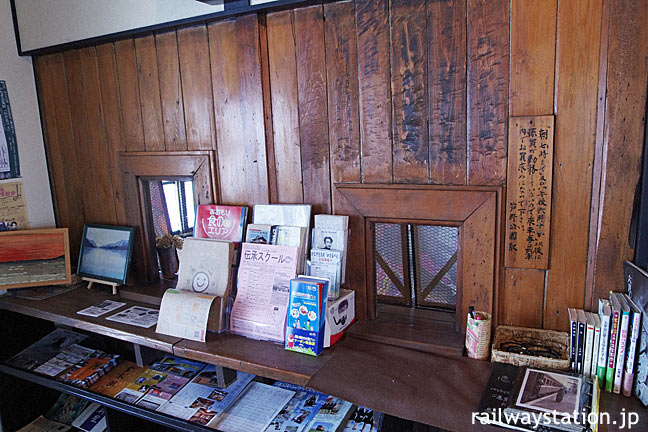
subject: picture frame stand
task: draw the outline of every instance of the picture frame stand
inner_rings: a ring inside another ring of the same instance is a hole
[[[112,294],[115,295],[117,294],[117,289],[118,283],[109,281],[102,280],[86,277],[81,277],[81,280],[89,282],[87,288],[91,289],[94,283],[98,283],[107,285],[112,286]]]

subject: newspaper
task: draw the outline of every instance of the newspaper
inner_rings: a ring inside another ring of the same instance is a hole
[[[164,334],[202,342],[205,342],[210,309],[215,296],[198,294],[188,291],[180,291],[172,289],[168,289],[165,293],[161,302],[159,318],[157,323],[156,332]]]
[[[149,328],[157,323],[159,311],[155,309],[147,308],[138,306],[134,306],[130,308],[106,318],[108,320],[145,328]]]
[[[296,273],[298,247],[285,246],[243,243],[241,260],[238,273],[238,284],[237,295],[231,313],[231,332],[257,339],[264,339],[284,343],[285,324],[289,298],[290,280],[294,278]]]
[[[127,304],[124,302],[118,302],[110,300],[106,300],[97,304],[81,310],[77,312],[77,314],[94,317],[98,317],[104,314],[112,311],[118,309]]]
[[[221,416],[213,419],[208,423],[208,427],[230,432],[239,432],[264,431],[271,422],[294,395],[294,391],[280,388],[257,382],[252,382],[234,405]]]

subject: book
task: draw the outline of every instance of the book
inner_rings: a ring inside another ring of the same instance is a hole
[[[595,323],[592,314],[589,312],[584,312],[586,320],[586,331],[585,340],[583,348],[584,352],[583,359],[583,368],[581,373],[586,376],[591,377],[590,374],[592,361],[592,357],[594,341],[594,325]]]
[[[345,215],[336,215],[322,214],[318,214],[314,216],[314,226],[320,228],[329,230],[340,231],[347,231],[348,227],[349,217]]]
[[[630,297],[624,294],[626,302],[628,303],[630,310],[630,316],[628,336],[628,347],[626,351],[626,357],[622,385],[622,392],[624,396],[631,397],[634,378],[635,359],[641,327],[641,318],[642,312]]]
[[[96,403],[91,403],[75,420],[71,425],[85,432],[102,432],[107,430],[107,424],[106,413],[104,407]]]
[[[163,413],[194,422],[205,424],[212,418],[220,415],[232,405],[250,382],[254,379],[254,375],[238,371],[236,380],[225,388],[218,387],[215,375],[216,365],[207,365],[203,370],[157,410]],[[203,411],[198,416],[199,410]]]
[[[289,307],[286,323],[285,349],[316,356],[323,352],[325,332],[324,324],[327,298],[328,280],[311,277],[301,276],[290,281]]]
[[[568,308],[568,313],[570,321],[570,368],[573,372],[577,370],[576,359],[576,354],[578,338],[578,318],[577,313],[575,308]]]
[[[104,375],[118,364],[120,357],[119,355],[108,354],[102,351],[97,350],[88,358],[75,365],[66,371],[63,376],[58,376],[62,381],[83,388],[88,388],[99,380]]]
[[[97,382],[90,386],[90,390],[113,398],[116,395],[129,384],[139,377],[146,369],[145,367],[141,367],[132,362],[127,360],[123,360],[115,367],[103,376],[99,378]]]
[[[582,374],[583,368],[584,354],[587,320],[584,311],[580,309],[577,310],[578,322],[578,333],[577,346],[576,359],[577,367],[576,371]]]
[[[7,361],[9,365],[20,368],[31,370],[35,369],[57,355],[70,345],[77,344],[85,340],[87,336],[64,329],[58,328],[14,356]]]
[[[315,216],[315,223],[313,231],[313,247],[321,249],[329,249],[342,251],[341,283],[346,282],[346,267],[347,245],[348,237],[349,233],[348,228],[348,216],[332,215],[321,214]]]
[[[594,320],[594,337],[593,341],[591,367],[589,373],[589,377],[593,378],[597,376],[598,366],[599,348],[601,332],[601,324],[599,316],[595,313],[591,313],[592,317]]]
[[[312,248],[311,250],[310,271],[310,276],[322,278],[329,280],[328,300],[336,300],[340,294],[341,273],[342,263],[342,252],[334,250]]]
[[[643,405],[648,406],[648,319],[645,318],[648,311],[648,272],[629,262],[624,262],[624,273],[625,283],[629,296],[644,316],[640,323],[638,355],[636,359],[637,366],[634,381],[634,395],[641,401]]]
[[[302,387],[298,385],[277,381],[272,385],[296,392],[290,400],[282,409],[265,430],[265,432],[303,432],[315,415],[326,401],[328,396],[322,393]]]
[[[622,294],[616,293],[611,293],[610,296],[614,295],[621,307],[621,317],[617,341],[617,355],[615,369],[613,388],[613,392],[619,394],[621,390],[623,372],[624,368],[628,335],[628,331],[630,316],[630,309]]]
[[[48,419],[71,426],[74,421],[85,409],[89,403],[87,400],[78,396],[65,393],[62,393],[45,415]]]
[[[246,232],[245,242],[252,243],[266,244],[270,244],[273,226],[266,224],[248,224]]]
[[[609,346],[608,344],[609,340],[611,324],[611,308],[608,299],[601,299],[599,302],[599,317],[601,321],[601,338],[599,344],[599,356],[597,364],[597,374],[599,386],[603,387],[605,383]]]
[[[304,431],[311,432],[342,432],[349,418],[353,412],[354,405],[349,402],[343,400],[329,395],[326,400]]]
[[[273,227],[272,231],[270,244],[285,246],[293,246],[298,248],[298,255],[299,259],[297,268],[297,272],[303,272],[305,264],[305,257],[304,252],[307,246],[306,241],[306,228],[295,226],[278,225]]]
[[[612,393],[614,382],[614,378],[616,362],[617,346],[617,339],[620,325],[620,320],[621,308],[615,296],[610,295],[611,316],[610,323],[609,345],[605,381],[605,390]]]
[[[244,228],[247,216],[247,207],[216,205],[197,205],[194,234],[194,238],[222,240],[234,242],[241,242],[243,237]]]

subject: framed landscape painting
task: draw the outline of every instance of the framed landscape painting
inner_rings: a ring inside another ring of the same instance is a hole
[[[0,289],[21,288],[48,285],[71,284],[71,271],[68,232],[67,227],[58,229],[40,229],[0,232]]]
[[[85,224],[84,228],[77,270],[79,276],[121,284],[125,284],[128,272],[132,250],[135,227],[131,227]]]

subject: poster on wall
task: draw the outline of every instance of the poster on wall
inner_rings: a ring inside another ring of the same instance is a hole
[[[23,186],[21,182],[12,182],[10,183],[0,183],[0,231],[10,231],[15,230],[28,229],[28,218],[25,198],[23,192]]]
[[[20,169],[19,164],[17,143],[14,124],[10,106],[6,82],[0,79],[0,180],[20,177]]]

